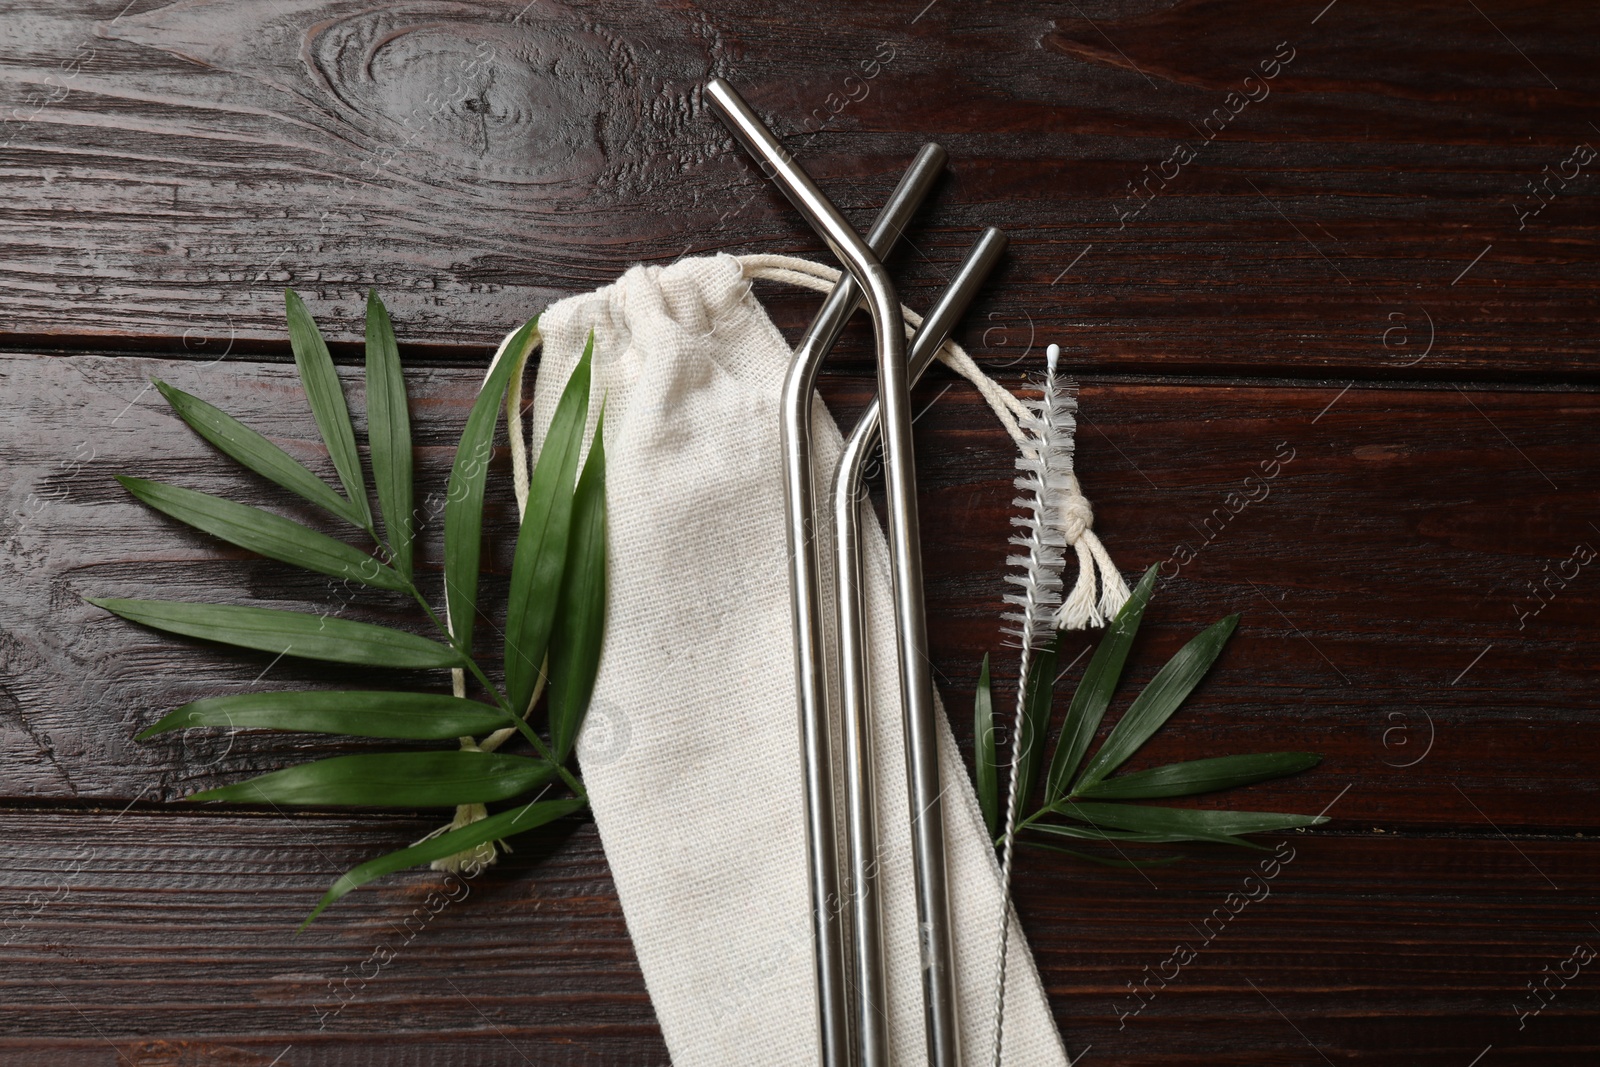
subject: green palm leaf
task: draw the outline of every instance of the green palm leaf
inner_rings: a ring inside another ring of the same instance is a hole
[[[153,383],[180,418],[215,447],[257,474],[300,496],[309,502],[357,526],[363,526],[362,513],[324,481],[259,433],[201,399],[156,378]]]
[[[1214,663],[1237,625],[1239,614],[1233,614],[1217,622],[1190,641],[1167,662],[1133,702],[1084,771],[1078,786],[1079,791],[1094,785],[1131,757],[1178,708]]]
[[[457,854],[484,843],[534,829],[581,809],[585,802],[579,798],[531,803],[511,809],[366,862],[352,869],[337,879],[299,928],[303,930],[329,906],[351,891],[387,874]]]
[[[606,579],[605,451],[599,425],[586,464],[577,473],[588,409],[593,336],[567,385],[534,471],[517,545],[507,649],[512,696],[521,711],[537,682],[541,659],[549,659],[552,739],[548,745],[496,695],[498,707],[441,694],[365,691],[250,693],[198,700],[173,710],[140,734],[140,739],[192,727],[250,728],[434,741],[493,733],[510,717],[541,756],[570,754],[596,685],[605,619]],[[250,551],[322,573],[414,594],[415,533],[412,442],[403,371],[388,312],[374,291],[368,294],[365,368],[371,461],[384,537],[377,534],[353,427],[335,367],[317,326],[297,293],[285,293],[291,345],[309,405],[343,489],[343,494],[254,430],[182,390],[156,383],[178,415],[211,443],[248,468],[367,532],[389,551],[387,562],[280,515],[179,487],[137,478],[119,480],[150,507]],[[444,517],[446,623],[422,607],[449,636],[449,645],[400,630],[320,614],[233,605],[113,598],[88,601],[131,621],[176,634],[282,655],[389,669],[466,668],[493,693],[495,687],[470,657],[482,551],[485,486],[501,401],[537,338],[536,318],[512,335],[471,409],[452,467]],[[578,795],[572,799],[529,803],[441,834],[354,868],[331,886],[305,923],[352,889],[394,870],[453,856],[579,810],[587,803],[581,783],[553,759],[451,748],[437,751],[369,753],[318,760],[195,794],[189,800],[303,805],[463,808],[512,799],[560,778]]]
[[[1264,850],[1264,846],[1259,845],[1244,838],[1222,833],[1209,833],[1197,830],[1185,832],[1161,831],[1134,831],[1107,829],[1097,826],[1084,826],[1068,824],[1035,822],[1026,829],[1049,835],[1094,841],[1143,844],[1167,844],[1183,842],[1204,842],[1224,844],[1251,849]]]
[[[365,691],[287,691],[254,693],[202,699],[177,708],[137,736],[140,741],[171,730],[201,727],[256,728],[396,739],[441,740],[484,735],[504,725],[504,715],[499,709],[450,695],[428,693]]]
[[[603,405],[590,449],[574,495],[571,533],[557,610],[559,625],[552,635],[550,646],[550,724],[553,749],[557,759],[564,759],[574,744],[586,715],[598,673],[604,634],[607,584],[604,419]]]
[[[1266,812],[1189,809],[1127,804],[1116,804],[1069,800],[1052,805],[1051,810],[1079,821],[1116,829],[1161,833],[1179,833],[1217,835],[1234,835],[1288,829],[1321,824],[1328,821],[1326,817]]]
[[[360,550],[273,513],[200,492],[153,481],[118,475],[117,480],[133,495],[150,506],[182,522],[260,555],[317,572],[388,590],[406,590],[408,582],[401,574]]]
[[[1059,655],[1061,637],[1058,630],[1046,646],[1034,652],[1030,666],[1021,725],[1021,736],[1014,742],[1021,746],[1017,788],[1019,814],[1023,812],[1042,764],[1048,741],[1054,691],[1054,682]]]
[[[1102,638],[1076,689],[1063,724],[1047,777],[1046,796],[1050,801],[1063,797],[1107,711],[1154,587],[1158,567],[1151,565]]]
[[[1321,757],[1317,754],[1300,752],[1246,754],[1174,763],[1134,773],[1105,779],[1075,791],[1074,796],[1099,799],[1141,799],[1185,796],[1237,787],[1298,773],[1319,765]]]
[[[367,666],[418,669],[457,667],[463,663],[461,655],[449,646],[403,631],[323,615],[254,607],[153,600],[87,598],[89,602],[127,619],[169,632],[282,655]]]
[[[444,807],[467,803],[484,803],[511,798],[549,781],[556,773],[549,761],[495,752],[456,749],[442,751],[381,753],[340,756],[294,766],[234,784],[192,794],[188,801],[228,801],[302,806],[319,804],[409,808]]]
[[[352,425],[334,364],[319,330],[300,297],[291,289],[284,291],[292,352],[315,420],[350,503],[360,517],[360,525],[371,530],[372,520],[366,497],[366,490]]]
[[[530,480],[525,509],[518,536],[508,600],[505,651],[506,694],[511,707],[523,712],[530,702],[549,643],[566,562],[576,478],[588,413],[593,332],[561,395]]]
[[[518,367],[534,341],[537,317],[518,329],[489,373],[470,412],[452,466],[445,509],[445,591],[450,627],[457,647],[470,654],[477,604],[477,592],[482,543],[482,515],[485,484],[500,407],[513,370]]]
[[[375,485],[395,569],[409,581],[413,573],[413,470],[410,427],[405,386],[396,341],[388,313],[375,291],[369,290],[366,323],[366,390],[369,445]]]

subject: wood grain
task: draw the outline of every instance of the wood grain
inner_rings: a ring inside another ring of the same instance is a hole
[[[1,1015],[0,1062],[24,1062],[49,1047],[50,1062],[232,1064],[360,1062],[435,1065],[464,1062],[573,1064],[665,1064],[666,1058],[592,825],[571,822],[520,838],[505,861],[470,883],[420,871],[354,896],[303,935],[293,932],[327,884],[348,866],[421,837],[429,825],[416,819],[208,818],[137,812],[49,814],[8,812],[4,888],[5,1011]],[[40,1038],[79,1038],[79,1046],[62,1048]]]
[[[514,854],[470,884],[453,885],[426,871],[399,875],[349,896],[302,936],[291,930],[338,869],[423,833],[425,821],[390,818],[196,817],[144,810],[103,813],[8,811],[0,856],[1,971],[0,1063],[254,1065],[390,1064],[413,1067],[471,1063],[601,1067],[665,1064],[666,1060],[592,825],[565,825],[518,838]],[[1329,1061],[1382,1065],[1461,1065],[1493,1043],[1496,1063],[1539,1064],[1595,1052],[1592,1018],[1600,1003],[1592,981],[1573,981],[1519,1031],[1517,1009],[1531,1003],[1526,984],[1558,969],[1577,943],[1595,944],[1593,901],[1600,882],[1595,850],[1584,841],[1316,833],[1291,835],[1265,854],[1220,850],[1143,877],[1028,852],[1019,864],[1017,898],[1068,1049],[1124,1066],[1211,1062],[1278,1066]],[[1167,961],[1181,943],[1195,954],[1174,976]],[[1260,855],[1278,860],[1263,877]]]
[[[865,222],[923,139],[940,139],[952,153],[951,174],[900,260],[907,301],[922,308],[982,225],[1008,229],[1012,257],[962,336],[982,357],[1001,364],[1057,339],[1087,368],[1206,372],[1233,366],[1299,376],[1595,378],[1592,293],[1598,280],[1595,164],[1562,163],[1596,135],[1600,64],[1582,0],[1516,5],[1412,4],[1403,14],[1356,0],[1261,6],[1234,0],[1180,4],[935,4],[919,17],[895,7],[853,5],[847,19],[795,19],[784,6],[470,3],[138,3],[114,18],[105,6],[79,0],[15,13],[0,80],[17,102],[0,138],[0,278],[10,293],[0,325],[18,344],[180,348],[206,360],[224,351],[283,350],[279,287],[292,283],[329,308],[337,337],[354,340],[366,287],[377,285],[417,342],[462,359],[553,299],[606,282],[630,265],[714,251],[823,252],[814,237],[733,148],[699,95],[706,77],[722,73],[744,89],[847,212]]]
[[[1316,773],[1257,790],[1258,803],[1317,807],[1350,782],[1342,817],[1380,826],[1592,830],[1600,826],[1600,798],[1592,767],[1600,583],[1586,566],[1564,587],[1529,591],[1580,544],[1600,544],[1588,493],[1600,462],[1600,396],[1587,392],[1290,388],[1286,386],[1092,381],[1083,389],[1080,465],[1102,535],[1130,574],[1158,562],[1167,575],[1132,663],[1130,693],[1197,629],[1234,610],[1246,618],[1215,675],[1142,757],[1155,762],[1256,749],[1317,750],[1328,760]],[[318,521],[190,433],[144,383],[152,375],[208,398],[262,429],[318,469],[328,469],[291,366],[230,361],[212,369],[174,360],[16,355],[0,359],[0,388],[29,400],[0,443],[11,460],[0,599],[15,623],[5,639],[5,760],[0,761],[0,796],[123,802],[169,798],[333,748],[336,741],[246,733],[230,740],[204,730],[141,745],[130,738],[174,704],[264,686],[356,684],[363,671],[295,662],[164,636],[112,617],[80,599],[104,595],[264,603],[425,628],[401,595],[347,587],[228,547],[143,508],[112,480],[114,472],[167,480]],[[972,389],[945,379],[924,384],[918,398],[932,647],[938,682],[963,729],[977,662],[992,649],[1005,679],[998,615],[1011,502],[1009,441]],[[442,491],[452,447],[479,380],[475,370],[433,366],[412,373],[421,500]],[[492,482],[486,609],[494,618],[509,570],[514,526],[503,464]],[[842,414],[858,408],[869,394],[860,378],[833,377],[825,391]],[[422,571],[435,580],[440,551],[436,526],[423,537]],[[360,382],[346,381],[360,423]],[[1091,639],[1074,635],[1066,644],[1074,657]]]
[[[318,470],[328,466],[287,359],[281,288],[301,290],[333,340],[358,420],[360,311],[369,285],[392,307],[412,388],[420,499],[438,493],[489,347],[549,302],[689,253],[827,253],[724,134],[700,94],[712,74],[734,81],[853,221],[866,223],[921,142],[944,143],[952,166],[892,264],[908,304],[924,308],[982,226],[1006,228],[1011,252],[958,336],[1003,383],[1016,389],[1051,340],[1085,379],[1077,453],[1099,530],[1124,571],[1164,568],[1122,700],[1192,633],[1231,610],[1245,617],[1220,666],[1139,759],[1150,764],[1246,750],[1313,749],[1326,757],[1314,772],[1202,802],[1331,814],[1260,893],[1259,855],[1206,849],[1142,876],[1030,852],[1019,863],[1017,902],[1068,1048],[1092,1065],[1351,1064],[1493,1067],[1594,1061],[1600,994],[1589,963],[1534,1016],[1530,989],[1600,938],[1596,713],[1600,583],[1578,549],[1599,544],[1600,370],[1593,333],[1600,268],[1600,39],[1581,0],[1250,4],[1241,0],[860,4],[802,11],[777,3],[275,0],[70,0],[6,6],[0,57],[0,768],[0,1064],[659,1067],[667,1059],[592,825],[579,818],[522,839],[514,856],[407,937],[438,876],[412,871],[352,894],[305,936],[289,932],[337,871],[424,834],[438,817],[181,808],[191,791],[362,743],[200,730],[141,745],[132,736],[175,703],[254,687],[351,685],[352,673],[163,637],[90,609],[84,594],[158,595],[299,606],[411,627],[406,605],[236,552],[137,506],[110,478],[123,472],[165,479],[320,521],[222,459],[169,415],[147,380],[157,374],[245,418]],[[996,619],[1011,496],[1009,443],[969,389],[937,370],[916,394],[933,666],[963,747],[978,659],[1002,648]],[[866,334],[851,329],[823,389],[846,417],[871,395]],[[513,529],[502,454],[490,482],[487,599],[503,598]],[[773,318],[794,337],[817,300],[762,285]],[[424,532],[421,573],[438,580],[438,526]],[[384,939],[405,939],[396,960],[362,981]],[[1178,944],[1196,955],[1161,984]]]

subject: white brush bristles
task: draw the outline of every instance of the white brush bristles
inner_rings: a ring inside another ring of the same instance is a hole
[[[1006,633],[1028,648],[1037,648],[1053,635],[1062,597],[1068,513],[1078,495],[1072,467],[1076,401],[1072,385],[1058,382],[1055,372],[1059,349],[1051,345],[1040,400],[1029,403],[1030,414],[1018,420],[1028,440],[1015,464],[1019,474],[1014,483],[1022,494],[1013,503],[1024,512],[1011,520],[1022,533],[1009,539],[1021,552],[1008,558],[1007,563],[1022,571],[1006,577],[1019,591],[1004,595],[1004,601],[1016,609],[1003,615]]]

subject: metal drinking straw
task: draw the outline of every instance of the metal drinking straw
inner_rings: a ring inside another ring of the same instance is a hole
[[[846,987],[849,954],[840,917],[843,897],[840,884],[828,719],[819,586],[819,561],[813,528],[814,505],[811,454],[811,410],[817,371],[861,302],[861,289],[848,274],[832,290],[795,350],[785,384],[782,401],[786,483],[787,527],[796,652],[796,670],[806,776],[807,839],[824,1065],[850,1064],[849,1003]],[[900,180],[866,238],[868,245],[882,257],[899,239],[945,165],[947,155],[939,145],[924,145]]]
[[[863,289],[876,338],[889,520],[889,538],[897,630],[897,655],[907,739],[912,818],[913,865],[915,870],[928,1058],[933,1067],[957,1067],[959,1055],[936,725],[927,647],[905,344],[897,292],[879,260],[730,85],[713,78],[706,93],[736,137],[757,159]],[[810,414],[810,395],[791,405],[786,394],[784,408],[786,477],[789,483],[810,478],[809,457],[797,454],[797,436],[789,432],[791,415],[800,414],[802,426]],[[843,995],[830,1001],[831,991],[823,988],[824,1064],[842,1063],[848,1052],[848,1038],[841,1039]],[[832,832],[832,826],[808,824],[813,836]],[[817,749],[807,746],[808,775]],[[827,945],[818,943],[819,962]]]
[[[863,1067],[884,1067],[888,1062],[888,1026],[881,912],[877,888],[878,858],[865,623],[860,512],[864,465],[878,443],[879,403],[875,399],[862,415],[845,443],[833,482],[833,506],[842,724],[844,741],[849,855],[849,883],[857,985],[855,1025]],[[981,234],[918,329],[909,348],[908,375],[913,384],[920,378],[1002,255],[1008,241],[1000,230],[990,227]]]

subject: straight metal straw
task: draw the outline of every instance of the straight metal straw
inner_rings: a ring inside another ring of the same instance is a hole
[[[842,907],[828,718],[819,583],[820,564],[813,529],[815,511],[810,436],[814,388],[819,367],[860,304],[861,289],[847,273],[833,289],[794,352],[783,391],[781,425],[785,457],[787,525],[802,746],[804,751],[807,842],[824,1064],[842,1067],[850,1061],[847,945],[840,915]],[[921,149],[901,179],[868,234],[867,243],[879,256],[886,255],[902,234],[945,165],[947,155],[939,145],[929,144]]]
[[[864,464],[878,443],[879,403],[875,399],[862,415],[845,443],[833,484],[841,708],[844,741],[851,900],[858,996],[855,1021],[863,1067],[883,1067],[889,1062],[887,1005],[881,912],[877,884],[879,865],[874,796],[871,717],[868,695],[860,512]],[[922,375],[1001,257],[1008,241],[1000,229],[986,228],[966,255],[953,278],[917,330],[910,347],[908,370],[912,384]]]
[[[959,1052],[936,726],[927,645],[905,342],[897,292],[879,260],[731,86],[721,79],[712,79],[706,93],[738,140],[767,166],[778,185],[862,288],[873,322],[877,349],[889,522],[889,539],[898,638],[897,654],[906,729],[912,811],[913,864],[915,869],[928,1057],[931,1067],[958,1067]],[[786,468],[794,478],[795,457],[786,449]]]

